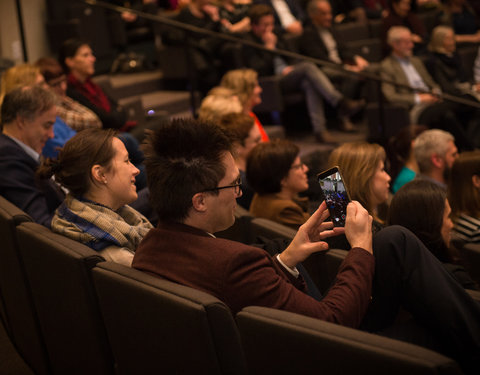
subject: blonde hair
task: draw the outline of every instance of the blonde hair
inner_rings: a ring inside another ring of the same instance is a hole
[[[371,181],[380,162],[386,160],[386,153],[382,146],[365,142],[355,142],[353,143],[346,143],[333,150],[328,161],[329,167],[338,166],[343,177],[351,198],[360,202],[377,221],[381,221],[376,215],[371,199],[373,194],[372,190]]]
[[[223,87],[216,87],[209,91],[208,95],[204,98],[201,104],[198,115],[200,120],[205,121],[211,121],[218,124],[219,120],[225,115],[231,113],[242,113],[242,106],[238,98],[233,91]]]
[[[237,70],[232,70],[226,73],[221,79],[220,86],[228,88],[234,91],[240,100],[243,107],[248,103],[258,82],[258,76],[257,72],[251,69],[235,69]]]
[[[17,88],[34,85],[36,82],[38,76],[41,75],[40,70],[37,66],[30,64],[23,64],[14,66],[6,70],[2,75],[0,86],[0,106],[2,105],[5,95]]]
[[[445,54],[446,52],[443,44],[445,38],[448,33],[453,33],[454,32],[453,28],[445,25],[436,26],[432,31],[431,38],[428,47],[429,51],[439,53]]]

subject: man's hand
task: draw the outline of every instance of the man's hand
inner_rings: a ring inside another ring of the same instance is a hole
[[[294,21],[285,28],[286,31],[291,34],[298,35],[302,34],[303,30],[303,28],[302,24],[298,21]]]
[[[266,48],[271,49],[276,49],[277,37],[273,32],[274,31],[267,31],[262,35],[262,39]]]
[[[359,247],[364,249],[373,254],[372,245],[372,217],[364,207],[357,201],[353,201],[348,204],[345,227],[345,234],[352,248]]]
[[[343,228],[333,227],[332,221],[326,222],[324,221],[329,217],[329,213],[326,207],[326,203],[322,201],[322,203],[312,216],[300,227],[296,235],[288,247],[280,255],[281,261],[288,267],[293,268],[299,263],[305,260],[310,255],[316,252],[323,251],[328,249],[328,244],[322,240],[326,238],[340,234],[344,232]]]
[[[438,97],[428,93],[419,93],[420,102],[423,103],[433,103],[438,101],[439,100]]]

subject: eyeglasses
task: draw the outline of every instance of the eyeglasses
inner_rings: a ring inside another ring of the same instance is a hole
[[[236,195],[239,195],[241,191],[241,187],[242,183],[241,177],[240,177],[233,183],[235,184],[208,189],[203,190],[203,192],[216,191],[229,188],[233,188],[235,189],[234,192]]]

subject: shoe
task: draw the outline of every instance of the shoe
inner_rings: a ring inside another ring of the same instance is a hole
[[[354,125],[348,117],[343,117],[339,119],[339,130],[343,131],[344,132],[353,133],[358,131],[357,127]]]
[[[315,137],[317,141],[317,142],[321,143],[334,145],[338,145],[339,142],[327,131],[322,131],[324,132],[319,132],[315,133]]]
[[[361,110],[365,105],[365,100],[353,100],[345,98],[343,98],[338,105],[338,109],[337,112],[339,117],[349,117],[355,114]]]

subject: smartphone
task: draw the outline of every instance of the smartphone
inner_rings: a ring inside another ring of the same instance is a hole
[[[331,219],[335,227],[342,227],[345,225],[346,213],[346,209],[348,204],[351,200],[343,180],[338,166],[336,166],[318,174],[317,177],[323,196],[330,214]]]

